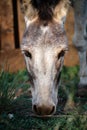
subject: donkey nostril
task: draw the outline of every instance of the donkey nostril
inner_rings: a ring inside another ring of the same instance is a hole
[[[41,115],[41,108],[36,105],[34,105],[33,108],[34,112],[39,115]]]
[[[53,106],[51,111],[50,114],[50,115],[54,113],[55,111],[55,106]]]
[[[35,105],[34,104],[33,109],[36,113],[37,111],[37,106]]]

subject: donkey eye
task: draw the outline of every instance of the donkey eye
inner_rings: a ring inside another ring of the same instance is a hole
[[[62,50],[58,55],[58,59],[59,59],[64,56],[65,52],[65,51]]]
[[[25,56],[30,58],[31,60],[32,58],[32,56],[30,52],[26,51],[24,51]]]

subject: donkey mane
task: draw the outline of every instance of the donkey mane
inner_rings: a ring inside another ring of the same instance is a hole
[[[53,8],[57,7],[55,6],[62,0],[31,0],[31,3],[33,7],[37,9],[39,17],[41,20],[52,20],[53,14]]]
[[[70,0],[20,0],[22,13],[27,17],[27,19],[31,21],[33,19],[37,17],[41,20],[44,21],[52,21],[53,17],[54,17],[59,20],[65,16],[66,16],[70,3]]]

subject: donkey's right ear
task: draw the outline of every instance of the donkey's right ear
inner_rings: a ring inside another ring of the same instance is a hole
[[[37,17],[37,10],[34,8],[33,7],[31,3],[31,0],[20,0],[20,4],[21,12],[23,13],[26,26],[28,26],[31,21]]]

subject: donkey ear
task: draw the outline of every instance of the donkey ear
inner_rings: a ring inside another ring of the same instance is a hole
[[[55,19],[61,23],[65,23],[66,18],[67,14],[69,8],[70,2],[69,0],[60,0],[60,3],[55,7],[54,11],[54,15]]]
[[[31,22],[34,18],[35,20],[36,15],[37,17],[37,12],[35,8],[34,9],[31,3],[31,0],[20,0],[21,13],[22,12],[23,13],[25,21],[26,26],[30,25],[29,24],[29,22]]]

